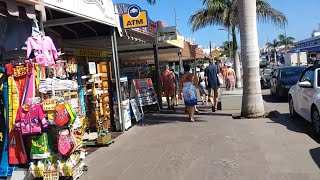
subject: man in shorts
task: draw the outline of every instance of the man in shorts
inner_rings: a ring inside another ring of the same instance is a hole
[[[217,109],[218,103],[218,93],[220,85],[219,81],[217,76],[220,75],[220,68],[216,65],[214,64],[212,59],[209,60],[210,65],[205,69],[205,79],[207,87],[209,98],[212,105],[212,110],[214,113]]]
[[[171,110],[175,110],[174,105],[174,99],[176,91],[175,90],[175,75],[172,71],[171,72],[168,64],[167,66],[166,64],[165,69],[161,74],[160,79],[161,77],[161,85],[163,93],[167,100],[168,105],[168,109]]]

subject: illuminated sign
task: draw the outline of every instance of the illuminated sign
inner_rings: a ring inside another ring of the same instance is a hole
[[[132,5],[128,7],[128,13],[122,14],[121,23],[122,21],[122,27],[125,29],[137,28],[142,27],[147,27],[148,25],[148,20],[147,11],[142,11],[139,6],[135,5]]]

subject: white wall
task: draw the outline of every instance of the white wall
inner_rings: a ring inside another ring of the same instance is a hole
[[[285,59],[285,65],[288,66],[294,66],[298,65],[298,53],[288,53],[284,55]],[[307,65],[307,53],[305,52],[300,52],[300,65]]]

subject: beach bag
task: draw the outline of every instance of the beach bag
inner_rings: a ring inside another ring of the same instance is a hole
[[[22,164],[26,164],[27,162],[27,157],[25,149],[22,138],[21,132],[16,130],[13,130],[9,132],[9,150],[8,148],[9,156],[9,164],[14,165]]]
[[[73,149],[73,147],[71,137],[69,131],[70,130],[64,130],[59,132],[58,143],[58,149],[61,154],[65,156],[69,154]]]
[[[62,127],[69,122],[69,118],[68,113],[64,104],[60,104],[56,106],[55,122],[58,126]]]
[[[219,85],[223,85],[223,78],[218,74],[217,73],[217,77],[219,84]]]
[[[31,149],[30,156],[31,154],[31,159],[45,159],[49,157],[50,155],[50,150],[49,146],[47,133],[43,133],[43,134],[37,136],[33,136],[31,142]]]
[[[185,103],[188,106],[192,106],[197,105],[197,93],[196,88],[193,82],[186,76],[185,76],[187,80],[191,83],[190,84],[184,85],[182,91],[183,91],[183,95]]]

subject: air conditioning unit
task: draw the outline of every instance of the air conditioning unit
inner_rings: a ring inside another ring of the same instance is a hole
[[[16,1],[21,2],[27,4],[34,5],[42,3],[41,2],[41,0],[18,0]]]

